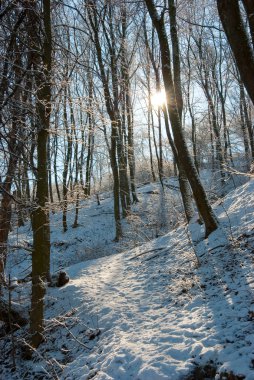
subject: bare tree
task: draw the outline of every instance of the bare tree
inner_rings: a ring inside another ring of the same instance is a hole
[[[0,288],[4,281],[4,271],[7,254],[7,249],[8,237],[11,226],[12,208],[13,201],[16,202],[16,197],[12,197],[12,188],[19,159],[23,151],[22,139],[26,142],[25,116],[26,114],[24,106],[27,100],[28,92],[28,85],[27,74],[30,64],[27,59],[27,55],[25,46],[27,41],[25,37],[21,44],[18,38],[18,33],[24,36],[24,23],[27,12],[25,7],[19,7],[15,4],[6,4],[5,11],[0,15],[5,26],[3,31],[4,38],[1,42],[1,48],[3,59],[1,63],[0,86],[0,102],[1,150],[2,160],[5,164],[5,168],[2,167],[2,171],[0,187],[1,191],[0,218]]]
[[[206,237],[218,227],[218,223],[210,205],[203,187],[198,175],[197,170],[189,153],[183,133],[181,124],[182,98],[181,87],[179,46],[178,41],[176,21],[176,10],[174,0],[169,1],[170,22],[171,30],[171,36],[173,55],[173,67],[174,79],[172,75],[171,64],[171,56],[164,20],[165,8],[159,17],[154,1],[145,0],[147,8],[158,35],[161,51],[162,71],[167,100],[167,109],[168,111],[179,161],[181,162],[191,186],[198,210],[204,221],[206,229]]]
[[[37,186],[36,197],[32,216],[33,238],[32,271],[32,295],[31,302],[30,323],[31,341],[33,346],[37,347],[43,339],[44,296],[45,294],[45,281],[49,280],[50,274],[50,232],[48,202],[48,175],[47,160],[48,136],[50,124],[51,106],[51,79],[52,57],[51,15],[51,4],[50,0],[43,0],[42,5],[42,9],[39,9],[36,1],[29,1],[28,21],[28,31],[31,37],[31,51],[30,56],[31,62],[34,72],[36,88],[36,113],[37,135]],[[43,32],[39,32],[41,24]],[[43,56],[40,52],[42,48]]]

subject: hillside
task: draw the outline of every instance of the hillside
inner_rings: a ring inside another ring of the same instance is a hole
[[[87,379],[105,380],[116,379],[154,380],[167,379],[200,379],[203,365],[208,379],[254,379],[254,280],[253,273],[254,259],[254,179],[232,191],[223,199],[217,202],[215,209],[220,221],[221,228],[204,241],[202,226],[193,221],[189,231],[183,221],[177,226],[175,222],[178,192],[171,190],[163,195],[156,184],[143,186],[139,191],[140,203],[133,208],[132,221],[126,221],[126,236],[120,244],[113,242],[113,226],[112,201],[110,197],[102,199],[100,207],[92,198],[80,211],[80,228],[74,229],[70,228],[65,235],[60,231],[60,214],[53,215],[52,244],[52,272],[62,267],[69,273],[70,281],[63,288],[48,288],[46,303],[46,332],[45,341],[34,355],[32,361],[21,360],[27,328],[14,333],[16,370],[11,372],[12,349],[11,336],[0,340],[1,359],[0,371],[5,379],[60,379],[64,380]],[[21,249],[11,254],[7,267],[12,277],[23,278],[30,272],[29,256]],[[30,282],[16,285],[12,291],[12,299],[27,308],[30,289]],[[30,246],[31,232],[28,225],[18,231],[18,244]],[[17,233],[12,234],[12,243],[16,245]],[[167,202],[160,202],[162,196],[167,198]],[[232,370],[236,377],[229,376]],[[159,206],[166,203],[165,209]],[[169,230],[164,236],[159,236]]]

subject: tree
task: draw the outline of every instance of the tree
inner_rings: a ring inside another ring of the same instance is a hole
[[[2,4],[5,10],[0,16],[5,27],[2,32],[4,37],[1,41],[1,51],[3,58],[1,63],[0,78],[0,105],[1,145],[3,150],[2,161],[6,166],[2,168],[0,188],[2,196],[0,206],[0,288],[4,281],[4,271],[7,254],[7,249],[8,237],[11,226],[12,208],[12,203],[17,201],[16,197],[12,197],[12,188],[19,159],[23,151],[23,145],[26,141],[27,131],[24,127],[25,123],[25,114],[24,105],[27,100],[29,86],[27,76],[29,68],[29,63],[26,56],[26,45],[27,41],[25,37],[21,42],[17,34],[24,36],[24,22],[27,12],[24,7],[18,7],[14,4],[11,6],[7,4]]]
[[[122,237],[122,232],[119,201],[120,197],[120,179],[117,155],[117,148],[119,136],[119,127],[120,121],[118,105],[118,92],[116,64],[115,45],[113,48],[113,43],[109,47],[111,54],[110,58],[111,60],[111,66],[113,94],[113,101],[111,96],[109,82],[104,65],[101,44],[99,33],[99,24],[101,20],[98,19],[98,11],[95,3],[89,0],[88,5],[88,16],[89,22],[93,35],[93,40],[95,45],[102,83],[107,111],[111,122],[111,136],[110,159],[114,182],[114,213],[116,228],[116,235],[115,239],[118,240]],[[113,7],[110,3],[108,7]],[[109,38],[108,34],[106,38]]]
[[[173,133],[178,158],[182,165],[191,186],[192,190],[198,210],[205,224],[207,236],[218,228],[218,222],[213,212],[193,161],[188,150],[186,142],[183,133],[181,121],[182,103],[181,81],[180,72],[180,61],[176,19],[176,10],[174,0],[169,0],[169,6],[172,48],[173,54],[173,76],[171,66],[171,55],[164,20],[165,8],[159,17],[154,1],[145,0],[146,5],[152,21],[157,33],[160,45],[163,78],[167,101],[167,109]]]
[[[36,112],[37,134],[37,184],[36,198],[32,215],[33,241],[32,266],[32,296],[31,301],[30,324],[31,342],[34,347],[37,347],[43,339],[43,322],[44,310],[45,282],[49,280],[50,272],[50,232],[48,204],[48,182],[47,159],[48,137],[50,124],[51,106],[51,79],[52,57],[51,13],[51,4],[50,0],[42,0],[42,9],[38,9],[37,1],[29,1],[28,32],[29,30],[31,38],[31,51],[30,55],[31,63],[34,71],[36,90]],[[40,34],[40,27],[41,23],[44,31]],[[44,15],[41,20],[40,15]],[[41,55],[40,49],[44,54]]]

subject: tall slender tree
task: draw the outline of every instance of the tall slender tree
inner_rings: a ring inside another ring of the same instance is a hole
[[[154,1],[145,0],[146,5],[152,21],[158,36],[160,46],[162,66],[162,71],[167,101],[167,108],[174,138],[174,142],[177,150],[178,159],[182,164],[192,189],[193,194],[197,205],[198,210],[205,224],[207,236],[218,228],[218,222],[214,214],[200,179],[198,173],[187,147],[182,128],[181,116],[183,103],[182,98],[181,84],[180,67],[180,59],[176,20],[176,9],[174,0],[169,0],[169,7],[172,49],[173,53],[173,76],[172,73],[171,54],[164,21],[165,8],[159,16]]]
[[[32,216],[33,238],[32,269],[32,293],[30,319],[31,342],[34,347],[37,347],[43,339],[44,295],[45,297],[45,282],[49,280],[50,272],[50,231],[48,201],[48,182],[47,159],[47,144],[50,125],[51,103],[51,80],[52,58],[51,10],[51,4],[50,0],[43,0],[41,10],[38,6],[38,1],[29,1],[28,32],[29,30],[31,38],[31,59],[34,71],[36,90],[36,108],[37,140],[37,185],[36,197]],[[40,30],[42,24],[42,33]],[[43,53],[41,55],[41,48]]]

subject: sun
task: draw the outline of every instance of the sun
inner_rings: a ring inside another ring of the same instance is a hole
[[[154,108],[158,108],[161,107],[166,104],[166,94],[164,90],[157,92],[155,92],[151,97],[151,103]]]

